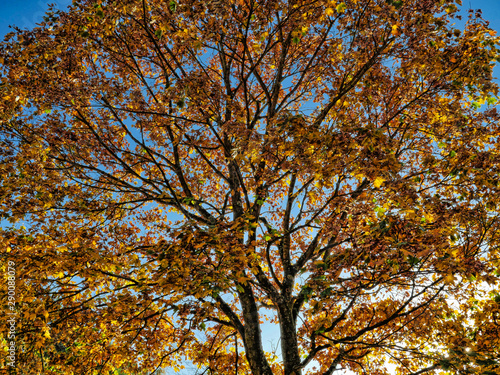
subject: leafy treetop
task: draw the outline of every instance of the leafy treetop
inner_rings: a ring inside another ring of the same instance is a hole
[[[456,28],[459,1],[441,0],[258,0],[128,0],[104,1],[75,0],[66,12],[52,10],[37,28],[12,32],[1,45],[1,215],[1,266],[14,259],[17,269],[18,346],[18,361],[29,374],[99,374],[165,367],[180,369],[188,361],[205,373],[269,375],[330,374],[339,369],[371,374],[388,374],[387,363],[394,365],[393,374],[456,373],[498,374],[498,297],[489,294],[499,275],[500,120],[495,105],[498,89],[491,72],[498,56],[498,38],[479,14],[471,13],[463,31]],[[280,352],[265,351],[260,327],[265,320],[280,327]],[[2,331],[2,345],[8,346],[6,331]]]

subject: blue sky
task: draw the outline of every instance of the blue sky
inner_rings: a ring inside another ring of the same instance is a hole
[[[2,40],[4,35],[10,31],[9,25],[14,25],[23,28],[31,28],[35,27],[37,23],[41,22],[44,15],[48,7],[47,3],[55,4],[58,8],[63,9],[71,3],[71,0],[52,0],[48,1],[44,0],[0,0],[0,34]]]

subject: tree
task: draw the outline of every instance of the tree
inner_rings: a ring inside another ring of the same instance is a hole
[[[387,374],[390,362],[399,374],[499,372],[493,344],[498,327],[498,301],[487,294],[498,282],[499,267],[500,121],[495,105],[498,88],[491,75],[498,53],[498,39],[479,13],[471,12],[463,31],[453,27],[459,16],[456,0],[345,0],[264,0],[260,1],[176,0],[76,0],[66,12],[51,10],[42,24],[32,30],[14,30],[1,45],[2,81],[1,166],[2,268],[8,260],[16,263],[17,329],[18,361],[28,373],[98,374],[169,367],[179,370],[187,360],[203,373],[268,375],[331,374],[340,368],[366,374]],[[280,353],[267,353],[262,338],[262,323],[267,320],[280,328]],[[479,362],[462,345],[481,354]]]

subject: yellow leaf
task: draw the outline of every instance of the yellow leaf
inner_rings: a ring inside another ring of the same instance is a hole
[[[342,3],[338,4],[336,8],[336,9],[338,13],[342,13],[344,12],[346,8],[346,5],[343,1]]]
[[[445,280],[446,283],[449,284],[453,282],[454,281],[454,277],[453,274],[447,274],[444,280]]]
[[[432,214],[428,213],[424,213],[424,218],[425,216],[426,221],[430,223],[433,222],[434,218]]]
[[[334,14],[334,10],[331,8],[327,8],[325,12],[328,16],[330,16]]]
[[[376,178],[373,183],[376,188],[380,187],[385,180],[384,178],[379,176],[379,177]]]

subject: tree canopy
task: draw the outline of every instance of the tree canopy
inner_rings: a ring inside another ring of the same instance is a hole
[[[499,374],[500,296],[494,292],[499,280],[500,117],[495,106],[499,89],[491,74],[499,57],[498,38],[478,12],[471,12],[460,29],[459,0],[141,0],[77,0],[65,11],[50,10],[40,25],[31,30],[15,30],[0,44],[1,82],[0,166],[1,266],[5,271],[8,260],[16,263],[17,370],[1,362],[4,369],[32,374],[113,374],[166,367],[179,370],[188,362],[205,374],[299,375],[330,374],[340,370],[363,374]],[[274,352],[263,343],[262,328],[279,325],[279,350]],[[10,346],[2,324],[2,347]],[[7,285],[3,282],[1,298],[5,306]]]

